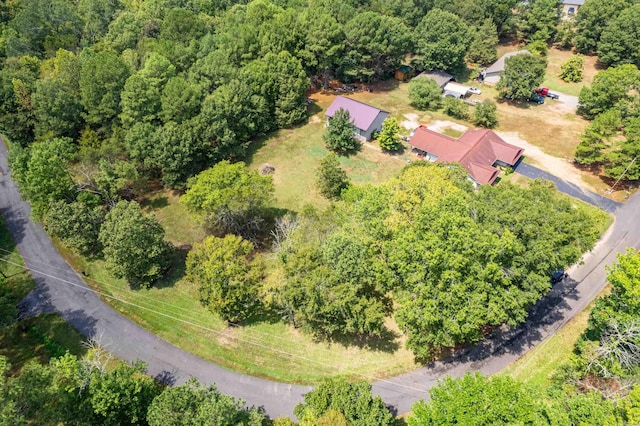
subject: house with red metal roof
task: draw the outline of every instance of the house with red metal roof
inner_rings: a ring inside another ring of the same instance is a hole
[[[431,130],[424,126],[420,126],[415,131],[408,142],[420,156],[430,161],[452,163],[458,163],[466,169],[471,179],[477,184],[493,184],[501,171],[496,166],[508,167],[515,165],[521,159],[524,149],[506,142],[493,131],[477,129],[467,131],[460,138],[456,139]]]
[[[367,141],[371,139],[374,132],[380,132],[382,128],[382,124],[389,114],[388,112],[355,100],[341,96],[337,96],[333,102],[326,111],[325,114],[329,121],[339,109],[343,109],[349,112],[351,120],[355,127],[356,136],[360,139]]]

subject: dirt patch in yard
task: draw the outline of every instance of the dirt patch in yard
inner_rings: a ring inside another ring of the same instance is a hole
[[[524,155],[546,171],[560,178],[575,184],[591,191],[597,192],[598,191],[582,179],[581,172],[574,167],[569,161],[547,154],[538,147],[529,143],[520,137],[517,132],[496,132],[499,136],[507,142],[525,149]]]
[[[458,132],[465,132],[468,128],[467,126],[450,121],[444,120],[437,120],[427,124],[429,129],[437,132],[444,133],[446,129],[451,129]]]

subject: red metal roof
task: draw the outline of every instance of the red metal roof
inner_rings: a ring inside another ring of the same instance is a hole
[[[475,181],[481,184],[492,184],[499,174],[499,170],[493,166],[497,160],[513,166],[520,158],[524,150],[506,142],[491,130],[470,130],[464,133],[458,140],[428,129],[424,126],[420,126],[414,133],[409,142],[410,146],[437,156],[436,162],[456,162],[461,164]]]

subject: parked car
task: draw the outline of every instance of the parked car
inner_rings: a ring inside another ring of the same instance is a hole
[[[550,280],[550,283],[553,285],[563,281],[564,279],[568,277],[568,275],[565,271],[561,269],[556,271],[552,273]]]
[[[534,102],[538,104],[544,104],[545,102],[545,97],[539,94],[534,92],[530,98],[529,99],[530,102]]]
[[[468,91],[469,93],[479,95],[482,93],[478,88],[474,87],[470,87]]]
[[[347,84],[343,86],[343,89],[349,91],[353,91],[357,90],[357,87],[353,85]]]

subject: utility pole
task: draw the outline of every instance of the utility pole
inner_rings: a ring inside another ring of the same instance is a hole
[[[614,190],[615,187],[618,183],[623,177],[637,159],[637,156],[632,159],[632,160],[629,164],[625,169],[621,175],[607,192],[609,194],[611,194]]]

